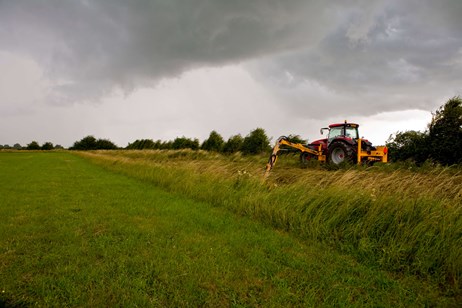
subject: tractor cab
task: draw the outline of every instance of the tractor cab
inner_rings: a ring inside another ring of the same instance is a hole
[[[358,129],[359,125],[354,123],[349,123],[345,122],[345,123],[332,124],[325,128],[321,128],[320,132],[322,136],[325,130],[329,132],[327,138],[321,139],[315,141],[310,144],[312,147],[315,146],[321,145],[323,150],[327,150],[331,143],[336,140],[342,140],[350,144],[355,144],[359,137]]]
[[[323,130],[329,130],[327,141],[329,145],[333,140],[342,139],[352,142],[355,140],[359,139],[359,135],[358,130],[359,125],[354,123],[350,123],[344,122],[346,123],[337,124],[333,124],[329,125],[329,128],[325,128],[321,129],[321,135],[323,132]]]

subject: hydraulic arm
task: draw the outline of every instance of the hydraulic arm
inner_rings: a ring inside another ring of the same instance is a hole
[[[281,146],[286,146],[300,150],[303,153],[307,153],[315,157],[319,160],[325,160],[325,156],[322,152],[321,146],[320,144],[318,150],[314,150],[303,145],[299,143],[294,143],[290,142],[286,136],[280,136],[276,142],[266,166],[265,177],[269,176],[269,173],[274,166],[277,160],[279,151],[281,150]]]

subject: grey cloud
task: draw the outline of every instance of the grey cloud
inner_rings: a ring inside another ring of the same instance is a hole
[[[161,78],[176,75],[194,67],[222,65],[314,44],[321,39],[331,26],[328,9],[319,1],[296,0],[292,1],[202,0],[183,1],[177,0],[129,1],[102,0],[98,1],[60,1],[56,0],[42,1],[27,1],[17,0],[0,2],[0,48],[30,54],[46,68],[48,76],[59,85],[55,88],[64,100],[65,96],[78,100],[104,95],[115,86],[126,90],[152,83]]]
[[[278,0],[151,0],[126,1],[118,0],[58,0],[38,1],[17,0],[13,1],[0,1],[0,49],[27,54],[38,61],[54,84],[55,102],[93,100],[111,92],[115,87],[127,91],[144,86],[152,86],[162,78],[176,76],[191,69],[206,66],[218,66],[234,63],[246,63],[256,79],[266,85],[267,89],[290,111],[297,116],[328,116],[332,110],[344,114],[366,114],[411,108],[432,109],[437,99],[462,93],[462,57],[462,0],[431,1],[365,0],[331,1]]]
[[[459,16],[462,11],[462,1],[384,1],[374,3],[367,6],[346,7],[334,30],[325,36],[319,44],[289,53],[274,57],[264,62],[253,63],[254,72],[262,78],[267,75],[268,89],[272,89],[283,97],[292,97],[287,103],[298,115],[312,113],[327,116],[334,107],[336,112],[348,114],[370,114],[386,111],[416,108],[427,110],[433,109],[436,101],[448,96],[462,94],[462,31],[462,21]],[[313,91],[307,88],[306,83],[316,84],[330,92],[327,96],[313,96]],[[309,102],[310,97],[323,99],[322,107],[316,102]]]

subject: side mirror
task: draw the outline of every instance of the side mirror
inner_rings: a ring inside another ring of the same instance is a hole
[[[329,130],[329,128],[321,128],[320,130],[320,134],[323,135],[324,130]]]

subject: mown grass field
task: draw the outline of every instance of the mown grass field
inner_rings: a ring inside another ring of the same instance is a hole
[[[261,181],[265,160],[259,157],[223,156],[201,152],[137,151],[64,152],[0,152],[0,306],[214,306],[456,306],[461,303],[460,281],[462,266],[462,175],[453,170],[437,169],[426,172],[395,170],[391,167],[329,171],[322,168],[300,169],[292,159],[282,158],[267,181]]]

